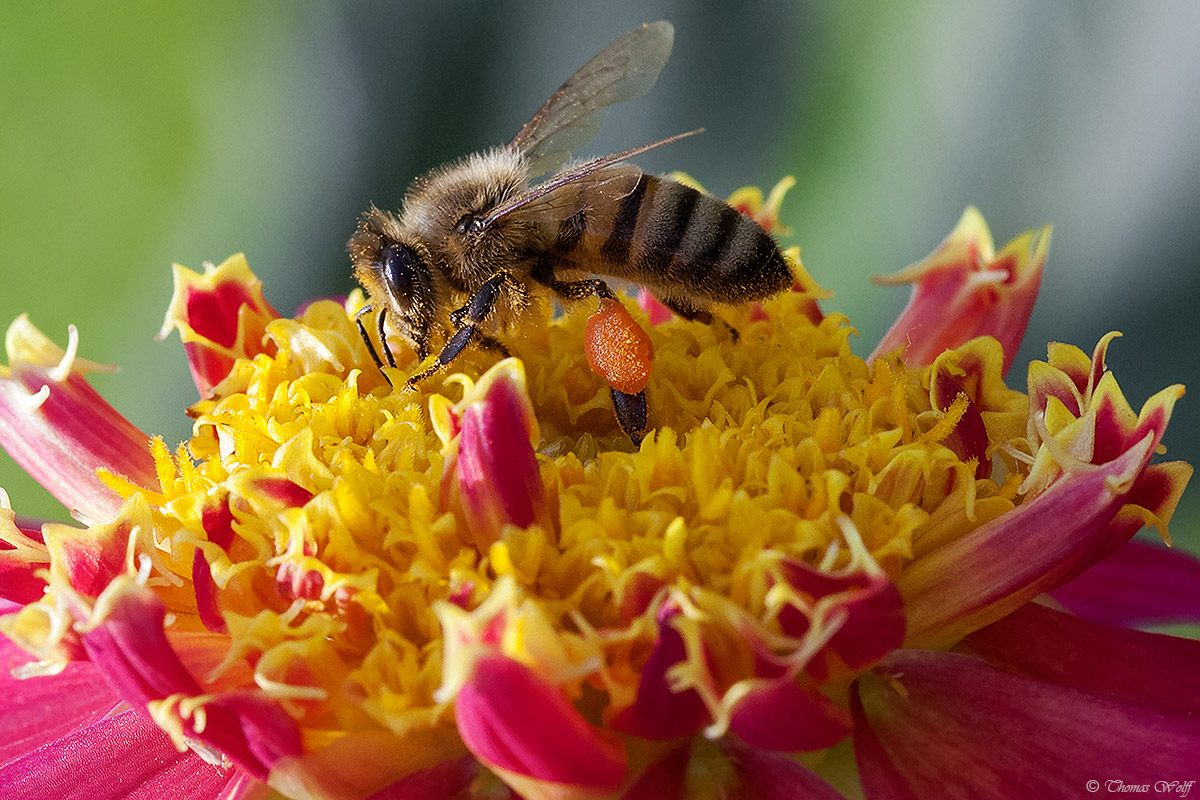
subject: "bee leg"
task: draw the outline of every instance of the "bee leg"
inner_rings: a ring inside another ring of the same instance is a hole
[[[467,306],[454,310],[450,315],[452,322],[459,326],[440,351],[434,363],[426,369],[408,378],[406,383],[410,387],[435,373],[453,361],[463,350],[473,338],[481,345],[490,349],[498,349],[507,354],[507,349],[494,338],[482,333],[478,327],[495,306],[503,284],[511,279],[508,273],[500,272],[488,279],[473,296]]]
[[[377,331],[382,351],[388,365],[393,368],[397,366],[394,356],[387,341],[385,327],[386,313],[386,309],[381,309],[377,316]]]
[[[355,321],[361,337],[374,361],[384,378],[391,384],[391,380],[383,370],[384,365],[362,321],[362,317],[373,310],[371,305],[366,305],[355,314]],[[387,344],[384,332],[385,311],[381,309],[377,316],[377,325],[381,347],[386,355],[388,366],[396,367],[394,358]]]
[[[489,335],[478,333],[475,342],[477,346],[497,353],[503,358],[508,358],[511,354],[507,347],[498,339]]]
[[[689,321],[696,321],[705,324],[712,324],[714,319],[711,313],[706,309],[701,308],[686,300],[655,295],[657,299],[665,306],[682,318]]]
[[[622,430],[636,446],[640,445],[648,430],[648,417],[646,397],[644,390],[632,394],[619,391],[609,386],[615,415]],[[593,294],[600,298],[617,299],[605,281],[598,279],[588,279],[571,282],[558,281],[548,269],[534,271],[533,277],[556,293],[560,297],[567,300],[578,300]]]
[[[718,324],[728,331],[733,341],[737,342],[740,337],[739,331],[720,318],[716,318],[706,309],[700,308],[688,301],[674,298],[656,297],[661,303],[682,318],[686,320],[699,322],[710,325]]]
[[[614,410],[620,426],[635,446],[639,446],[647,432],[648,426],[648,419],[646,399],[644,390],[634,394],[625,393],[610,387]]]
[[[480,332],[475,340],[475,344],[479,347],[499,353],[503,357],[507,357],[511,354],[505,345],[498,339],[492,336],[481,333]],[[467,315],[471,306],[467,305],[454,310],[449,313],[450,320],[455,329],[462,327],[464,319]]]
[[[591,295],[603,298],[615,299],[615,296],[605,281],[598,279],[586,279],[572,282],[560,281],[554,276],[553,265],[548,262],[544,262],[535,266],[531,273],[531,277],[551,290],[560,297],[566,300],[578,300]]]

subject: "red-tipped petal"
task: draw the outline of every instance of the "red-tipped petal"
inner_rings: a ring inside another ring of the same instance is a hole
[[[483,656],[476,664],[474,675],[462,687],[455,702],[455,713],[459,732],[466,744],[481,761],[505,771],[545,782],[613,790],[620,786],[626,776],[626,760],[622,745],[587,723],[556,687],[546,684],[526,666],[503,655]]]
[[[107,368],[75,357],[79,337],[72,327],[67,351],[58,348],[23,316],[11,323],[6,339],[9,367],[0,367],[0,445],[26,471],[72,511],[89,522],[111,519],[121,506],[121,498],[96,477],[98,468],[123,476],[136,485],[157,489],[159,485],[148,437],[104,401],[83,376],[88,372]]]
[[[172,328],[179,330],[193,379],[202,397],[227,376],[236,359],[273,351],[273,345],[265,339],[266,325],[280,315],[264,298],[261,283],[251,272],[243,256],[239,254],[229,258],[219,266],[207,264],[202,275],[175,264],[175,290],[158,338],[163,339]]]
[[[192,696],[201,694],[201,688],[168,641],[164,629],[165,609],[160,599],[150,591],[139,587],[122,588],[111,601],[107,615],[101,623],[84,634],[83,641],[89,658],[123,699],[142,711],[148,702],[176,695]],[[195,720],[184,720],[189,737],[213,746],[255,777],[265,778],[276,760],[300,752],[299,732],[293,720],[274,702],[252,695],[224,694],[205,704],[205,723],[202,731],[191,727]]]
[[[92,723],[3,765],[0,769],[0,786],[4,787],[4,796],[24,800],[157,800],[167,797],[183,800],[216,800],[233,796],[227,793],[231,785],[242,783],[243,777],[235,770],[222,770],[204,761],[192,751],[179,752],[167,735],[144,716],[130,710]]]
[[[853,568],[837,574],[822,571],[800,561],[785,558],[780,564],[784,580],[814,607],[820,602],[826,609],[826,616],[846,613],[845,621],[806,670],[821,683],[828,678],[830,670],[845,666],[855,673],[875,663],[887,653],[902,645],[906,626],[905,607],[898,588],[881,572],[870,572],[865,569]],[[809,619],[795,606],[789,605],[780,610],[780,623],[785,633],[792,636],[802,636],[808,629]]]
[[[550,530],[548,509],[533,447],[538,435],[532,407],[525,389],[523,369],[515,359],[507,359],[489,370],[463,402],[455,473],[464,513],[478,546],[485,549],[499,539],[505,524],[527,527],[536,523]]]
[[[38,538],[33,537],[19,526],[11,510],[0,506],[0,598],[24,604],[36,601],[42,597],[46,586],[46,581],[34,573],[47,567],[49,563],[48,551],[38,531]]]
[[[812,689],[805,689],[792,678],[783,678],[760,688],[753,689],[734,706],[730,727],[737,736],[751,746],[763,750],[789,752],[818,750],[830,747],[842,740],[851,731],[852,723],[848,713],[827,697]]]
[[[1068,583],[1051,591],[1050,595],[1067,609],[1084,618],[1121,626],[1200,622],[1200,559],[1189,553],[1151,543],[1131,541],[1109,558],[1092,567]]]
[[[981,479],[991,476],[992,465],[987,453],[989,442],[987,431],[979,408],[971,399],[960,382],[944,369],[935,369],[931,377],[931,396],[937,409],[944,413],[954,413],[958,415],[953,431],[940,441],[964,461],[975,459],[977,464],[975,476]]]
[[[96,627],[84,633],[83,641],[89,657],[123,699],[136,707],[144,706],[148,701],[161,699],[174,694],[196,695],[200,693],[200,687],[168,642],[164,631],[165,609],[162,600],[149,590],[131,585],[113,598],[105,619]]]
[[[1000,620],[973,633],[964,641],[965,649],[985,658],[1010,672],[1174,711],[1200,715],[1200,684],[1196,679],[1200,656],[1200,641],[1115,627],[1085,620],[1032,602]]]
[[[940,354],[978,336],[992,336],[1003,344],[1005,372],[1011,366],[1036,300],[1050,239],[1050,227],[1028,232],[1008,243],[1000,253],[995,255],[992,237],[979,211],[968,207],[953,232],[926,259],[891,276],[873,278],[880,285],[914,284],[910,302],[868,360],[900,348],[908,365],[921,366],[931,364]]]
[[[1085,796],[1087,781],[1118,777],[1127,784],[1151,784],[1194,768],[1200,729],[1200,715],[1175,712],[1035,680],[996,669],[981,659],[955,653],[903,650],[892,654],[874,671],[860,678],[851,699],[855,722],[855,749],[866,797],[960,798],[974,800]]]
[[[665,740],[695,733],[709,720],[709,712],[694,688],[673,692],[667,678],[668,669],[687,658],[686,646],[681,635],[671,624],[671,620],[681,613],[677,605],[663,605],[658,614],[658,635],[652,651],[642,668],[635,699],[632,705],[612,717],[608,724],[616,730],[646,739]]]
[[[202,622],[208,630],[220,633],[228,632],[227,624],[221,615],[217,599],[217,587],[212,575],[210,566],[201,549],[197,548],[193,555],[192,578],[198,614]]]
[[[1150,434],[1119,458],[1093,469],[1066,474],[1041,495],[913,563],[898,580],[908,613],[907,646],[914,647],[948,645],[982,625],[995,621],[1049,588],[1083,558],[1123,504],[1125,494],[1149,459],[1156,438]]]
[[[76,592],[88,597],[96,597],[117,577],[129,573],[131,566],[128,562],[130,540],[137,523],[123,515],[112,522],[95,526],[86,530],[80,530],[70,526],[50,523],[44,529],[47,546],[52,556],[55,573],[62,575]]]

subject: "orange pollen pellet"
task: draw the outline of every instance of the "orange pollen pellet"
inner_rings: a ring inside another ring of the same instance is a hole
[[[653,348],[649,336],[636,322],[621,303],[611,298],[601,298],[599,310],[588,318],[585,331],[585,351],[589,364],[594,372],[604,378],[614,389],[627,394],[636,394],[645,388],[650,377]]]

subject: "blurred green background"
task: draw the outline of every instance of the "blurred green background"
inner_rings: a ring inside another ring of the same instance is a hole
[[[848,312],[861,334],[855,349],[865,356],[907,299],[907,290],[874,288],[866,279],[922,258],[949,232],[968,203],[980,207],[1000,244],[1030,227],[1056,224],[1042,294],[1010,383],[1022,386],[1022,363],[1044,356],[1049,339],[1090,347],[1109,329],[1124,331],[1109,360],[1134,407],[1168,383],[1199,385],[1200,229],[1200,6],[1189,0],[1143,4],[1071,2],[737,3],[710,1],[595,3],[165,3],[134,0],[119,7],[61,2],[0,6],[0,321],[28,311],[37,325],[61,343],[71,322],[81,329],[83,356],[123,367],[93,383],[135,423],[175,444],[191,432],[183,409],[195,399],[177,337],[154,343],[171,291],[170,262],[194,267],[244,250],[276,307],[286,314],[311,295],[347,292],[353,285],[343,248],[357,215],[371,202],[395,208],[410,178],[437,163],[508,139],[562,80],[609,41],[644,21],[671,18],[677,29],[675,55],[649,98],[614,109],[586,156],[613,151],[704,125],[708,132],[638,159],[650,171],[684,169],[719,195],[750,182],[768,187],[786,173],[799,179],[782,212],[813,276],[838,294],[825,308]],[[19,513],[64,518],[62,509],[0,454],[0,480]],[[1200,463],[1200,404],[1186,396],[1165,437],[1171,457]],[[1172,527],[1177,539],[1200,551],[1200,485],[1193,487]]]

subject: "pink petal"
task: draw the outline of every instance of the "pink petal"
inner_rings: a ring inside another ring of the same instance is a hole
[[[873,280],[880,285],[914,284],[910,302],[867,361],[903,347],[905,364],[916,366],[930,365],[943,351],[955,348],[978,336],[992,336],[1004,346],[1004,372],[1011,366],[1036,300],[1050,239],[1050,227],[1026,233],[1010,242],[999,254],[994,254],[991,234],[977,209],[968,208],[951,234],[926,259],[894,275]]]
[[[938,411],[948,412],[961,395],[967,399],[966,409],[949,435],[941,443],[950,449],[964,461],[975,459],[977,463],[975,477],[981,479],[989,477],[993,466],[987,452],[989,441],[983,418],[978,406],[970,398],[962,384],[945,369],[935,369],[931,378],[931,393]]]
[[[719,740],[716,750],[705,748],[698,757],[700,763],[694,763],[693,748],[681,747],[668,751],[643,771],[621,796],[621,800],[685,800],[693,795],[688,789],[699,789],[698,795],[726,800],[843,800],[843,796],[809,769],[793,759],[778,753],[763,752],[731,738]],[[706,763],[723,759],[725,763]]]
[[[12,677],[12,671],[30,661],[31,656],[5,637],[0,636],[0,763],[4,763],[66,734],[75,729],[101,719],[118,705],[119,701],[93,666],[86,662],[72,662],[58,675],[19,679]]]
[[[513,359],[507,359],[488,371],[464,401],[458,443],[456,474],[463,510],[478,547],[483,551],[500,538],[505,524],[527,527],[536,523],[551,531],[549,513],[533,447],[538,437],[535,418],[525,387],[522,367]]]
[[[673,318],[673,312],[664,305],[646,288],[640,287],[637,292],[636,300],[640,308],[647,313],[648,319],[651,325],[658,325]]]
[[[997,622],[972,633],[964,642],[966,650],[989,660],[1006,671],[1172,711],[1200,714],[1200,684],[1197,680],[1197,669],[1200,664],[1200,641],[1115,627],[1085,620],[1032,602]]]
[[[709,713],[697,691],[692,688],[673,692],[667,679],[667,670],[687,657],[686,646],[682,637],[670,622],[682,612],[676,604],[664,604],[657,614],[658,632],[652,652],[642,668],[635,699],[632,705],[614,715],[608,724],[615,730],[645,739],[660,740],[672,739],[697,732],[709,719]]]
[[[859,679],[851,701],[855,719],[855,751],[866,796],[986,800],[1086,796],[1086,781],[1119,778],[1126,783],[1146,783],[1186,776],[1194,767],[1200,732],[1200,716],[1168,711],[1006,673],[977,658],[954,653],[904,650],[892,654],[875,670]]]
[[[1169,539],[1167,523],[1192,475],[1192,466],[1182,462],[1170,462],[1149,465],[1138,477],[1124,500],[1125,504],[1075,567],[1059,579],[1053,588],[1056,590],[1097,565],[1105,562],[1128,543],[1135,534],[1144,527],[1155,526],[1164,538]]]
[[[1158,624],[1200,622],[1200,559],[1186,552],[1136,540],[1130,542],[1110,557],[1050,593],[1055,600],[1077,615],[1100,622],[1131,627]]]
[[[194,553],[192,576],[198,614],[202,622],[208,630],[220,633],[227,632],[227,625],[221,614],[217,598],[217,587],[212,577],[210,566],[202,550],[198,547]],[[234,539],[233,523],[234,519],[227,495],[203,509],[201,516],[201,523],[208,541],[213,543],[228,551]]]
[[[1126,500],[1124,494],[1144,467],[1157,441],[1149,434],[1122,456],[1091,471],[1081,471],[1065,474],[1042,494],[911,564],[899,578],[899,587],[905,599],[908,616],[907,647],[946,646],[982,625],[995,621],[1047,589],[1082,559]]]
[[[205,705],[206,723],[203,731],[190,730],[190,736],[217,749],[253,776],[265,780],[274,764],[282,758],[299,754],[302,750],[299,730],[291,716],[287,714],[279,704],[260,695],[247,693],[224,693]]]
[[[168,797],[184,800],[214,800],[225,796],[227,785],[240,779],[237,770],[221,770],[205,762],[192,751],[178,752],[167,735],[146,718],[131,710],[92,723],[5,764],[0,770],[0,786],[4,787],[5,796],[25,800],[158,800]]]
[[[49,554],[38,530],[33,537],[33,531],[28,532],[20,527],[10,509],[0,507],[0,597],[23,604],[34,602],[43,596],[47,581],[34,573],[49,566]]]
[[[46,542],[55,564],[55,571],[64,575],[74,591],[91,598],[98,597],[112,580],[127,573],[127,559],[130,536],[135,523],[121,516],[112,522],[98,525],[84,531],[66,525],[48,524],[45,529]]]
[[[507,771],[551,783],[615,790],[625,779],[627,765],[621,743],[588,724],[557,688],[544,682],[525,665],[501,655],[488,655],[480,659],[471,678],[462,686],[455,703],[455,713],[459,732],[467,746],[483,762]]]
[[[11,324],[6,341],[10,366],[0,368],[0,445],[26,471],[72,511],[89,522],[111,519],[120,507],[122,499],[99,480],[95,472],[100,468],[125,477],[136,485],[157,489],[159,483],[147,436],[105,402],[83,376],[102,367],[75,357],[78,335],[72,327],[68,352],[57,347],[22,316]]]
[[[686,800],[686,772],[690,759],[690,748],[685,746],[670,750],[640,773],[621,796],[619,800]]]
[[[164,630],[165,608],[162,601],[150,590],[137,587],[122,592],[113,602],[106,618],[100,625],[84,633],[83,642],[90,659],[125,700],[135,707],[176,694],[200,695],[200,686],[186,668],[167,640]]]
[[[840,793],[810,770],[793,759],[779,753],[764,752],[731,740],[724,740],[721,747],[735,768],[737,776],[735,786],[721,796],[732,800],[844,800]]]
[[[480,772],[480,763],[473,757],[469,755],[448,760],[412,774],[371,795],[367,800],[455,800],[459,798],[465,798],[472,783]],[[504,800],[498,796],[495,800]]]
[[[139,587],[123,591],[112,601],[110,611],[102,623],[82,636],[89,658],[123,699],[143,712],[146,703],[179,694],[188,696],[201,695],[201,688],[167,640],[164,629],[165,609],[161,600],[150,591]],[[272,765],[279,759],[300,752],[299,733],[294,721],[277,703],[257,696],[241,694],[222,694],[205,704],[206,724],[201,732],[191,728],[192,721],[184,721],[189,737],[212,745],[254,776],[265,779]]]
[[[850,734],[852,724],[849,713],[818,691],[804,688],[792,677],[785,677],[762,688],[753,689],[735,705],[730,725],[732,731],[750,746],[763,750],[789,752],[818,750],[833,746]]]
[[[887,653],[900,646],[904,639],[906,623],[904,603],[896,586],[883,573],[873,574],[862,568],[852,568],[836,574],[819,570],[801,561],[786,558],[780,564],[783,576],[789,585],[816,604],[820,602],[826,605],[830,614],[845,612],[846,620],[806,670],[819,682],[829,679],[831,670],[847,667],[854,673],[875,663]],[[783,632],[797,638],[808,631],[809,620],[798,608],[788,605],[781,610],[779,618]],[[830,663],[829,656],[835,656],[834,663]]]
[[[179,330],[193,379],[202,396],[207,395],[213,386],[225,378],[238,358],[251,358],[256,354],[273,352],[274,345],[266,340],[265,331],[268,323],[280,316],[263,297],[262,284],[251,272],[243,256],[238,254],[217,266],[206,264],[202,275],[175,264],[175,289],[159,338],[163,339],[172,328]]]

